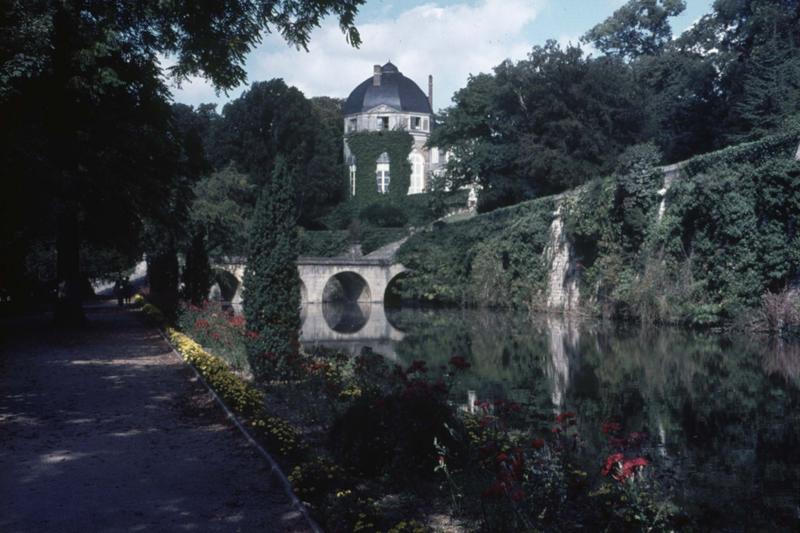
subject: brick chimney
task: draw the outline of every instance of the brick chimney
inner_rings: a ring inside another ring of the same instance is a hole
[[[381,66],[379,65],[374,65],[373,82],[373,86],[380,86],[381,84],[381,77],[382,73]]]
[[[428,80],[428,98],[431,109],[433,110],[433,79],[432,75],[429,75]]]

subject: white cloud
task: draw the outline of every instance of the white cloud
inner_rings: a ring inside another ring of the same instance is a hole
[[[526,26],[533,22],[546,0],[482,0],[465,2],[443,6],[433,2],[418,5],[400,13],[395,19],[357,24],[364,43],[359,50],[348,45],[334,20],[329,20],[312,35],[308,53],[286,46],[276,46],[279,37],[269,36],[267,42],[252,53],[247,63],[248,76],[251,81],[282,77],[288,84],[298,86],[307,96],[330,95],[344,98],[359,83],[371,75],[373,64],[382,64],[391,59],[405,75],[414,80],[427,92],[427,74],[434,75],[434,108],[447,106],[454,91],[464,86],[470,73],[486,72],[506,58],[523,59],[532,46],[524,36]],[[213,89],[201,80],[194,80],[173,93],[177,101],[195,104],[205,101],[217,101]],[[235,96],[242,91],[238,90],[230,95]]]

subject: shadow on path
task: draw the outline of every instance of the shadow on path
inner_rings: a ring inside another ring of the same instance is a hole
[[[6,333],[0,352],[0,532],[58,531],[307,531],[306,525],[260,458],[227,420],[191,371],[174,355],[155,330],[142,324],[133,314],[108,305],[88,309],[90,327],[74,332],[53,330],[44,316],[33,316],[2,323]]]

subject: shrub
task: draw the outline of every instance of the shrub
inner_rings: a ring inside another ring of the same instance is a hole
[[[168,328],[167,332],[171,342],[175,345],[186,361],[193,365],[209,384],[234,411],[245,416],[251,416],[259,412],[263,408],[264,398],[263,393],[234,374],[223,360],[210,354],[203,350],[202,346],[186,335],[172,328]]]
[[[377,202],[371,204],[364,208],[359,212],[359,219],[363,222],[379,227],[392,228],[403,227],[407,223],[408,219],[403,210],[399,207],[389,203]]]
[[[772,333],[783,334],[795,332],[800,328],[800,297],[797,290],[791,290],[787,289],[777,293],[765,293],[762,298],[760,327]]]
[[[180,307],[177,324],[181,331],[185,332],[199,343],[207,348],[238,370],[248,369],[246,350],[246,334],[244,317],[235,315],[231,310],[223,309],[220,303],[206,301],[202,305],[184,304]]]
[[[395,368],[386,389],[366,386],[362,393],[333,424],[331,431],[331,443],[335,455],[340,462],[370,476],[389,474],[394,478],[405,482],[432,476],[437,462],[437,453],[433,445],[434,439],[451,449],[456,458],[461,447],[454,437],[461,425],[447,401],[448,386],[444,376],[435,381],[427,377],[427,369],[422,361],[416,361],[407,369]],[[367,366],[369,375],[387,374],[374,366],[377,361],[371,360]]]

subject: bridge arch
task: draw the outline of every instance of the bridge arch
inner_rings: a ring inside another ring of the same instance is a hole
[[[241,285],[241,280],[233,273],[223,268],[215,268],[213,271],[213,279],[219,290],[219,299],[224,302],[231,302],[235,300],[240,291]]]
[[[402,297],[400,290],[403,281],[409,274],[407,270],[401,270],[391,277],[386,285],[383,296],[384,305],[387,307],[399,307],[402,302]]]
[[[368,282],[363,276],[356,272],[347,270],[333,274],[327,281],[323,289],[322,296],[322,303],[336,301],[349,303],[366,302],[373,301],[373,296]]]

